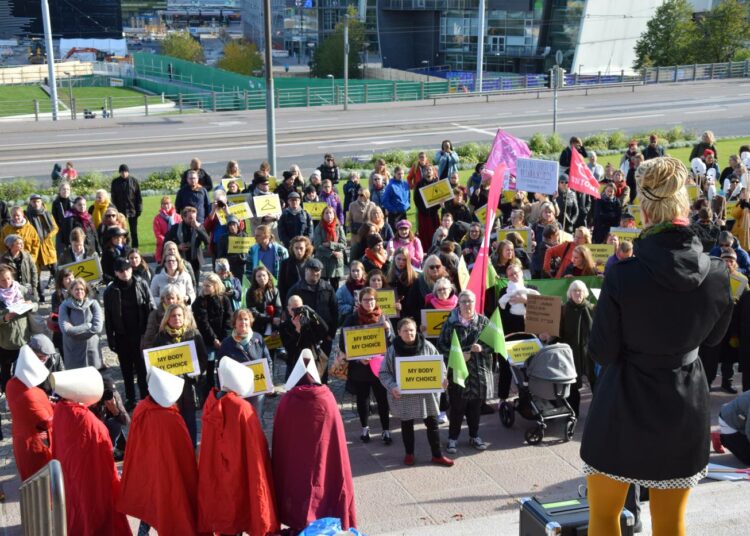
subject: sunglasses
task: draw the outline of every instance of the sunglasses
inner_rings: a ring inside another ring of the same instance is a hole
[[[431,265],[429,268],[429,269],[434,270],[440,269],[443,266],[441,265]]]

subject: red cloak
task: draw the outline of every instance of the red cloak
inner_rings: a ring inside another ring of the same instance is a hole
[[[113,458],[113,449],[107,428],[87,407],[77,403],[64,400],[55,404],[53,416],[55,428],[52,444],[52,456],[61,463],[64,478],[68,535],[107,536],[132,535],[126,516],[116,511],[114,506],[119,493],[120,481]]]
[[[116,505],[119,511],[144,521],[155,529],[162,536],[193,536],[198,534],[196,523],[197,489],[197,467],[193,446],[184,421],[176,406],[164,408],[148,397],[138,404],[132,418],[124,460],[121,493]]]
[[[28,387],[17,378],[13,377],[8,382],[6,388],[7,403],[12,416],[12,444],[17,468],[22,481],[27,479],[48,463],[52,458],[49,442],[51,435],[53,408],[46,393],[38,387]]]
[[[326,385],[298,385],[283,396],[278,406],[274,420],[273,442],[273,470],[277,493],[280,521],[295,530],[301,530],[314,520],[325,517],[340,518],[344,531],[356,526],[353,483],[343,424],[335,398]]]
[[[199,464],[199,482],[198,511],[199,526],[200,530],[226,534],[235,534],[245,532],[253,536],[264,536],[270,533],[276,534],[280,528],[276,510],[274,489],[268,445],[258,418],[252,406],[233,392],[225,393],[217,400],[217,390],[213,389],[207,398],[203,409],[202,422],[202,437]]]

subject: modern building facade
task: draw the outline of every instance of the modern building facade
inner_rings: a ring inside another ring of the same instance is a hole
[[[50,2],[50,14],[53,34],[55,38],[117,39],[122,37],[123,26],[121,4],[120,0],[68,0],[64,1]],[[41,10],[41,2],[37,0],[2,0],[0,11],[0,38],[33,37],[41,37],[43,33]]]

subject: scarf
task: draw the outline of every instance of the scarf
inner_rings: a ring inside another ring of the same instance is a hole
[[[682,218],[678,218],[674,220],[669,222],[664,222],[652,225],[644,229],[640,234],[639,238],[645,238],[657,234],[675,229],[681,227],[687,226],[689,222],[687,219]]]
[[[376,268],[381,269],[387,260],[387,252],[384,251],[379,255],[374,252],[368,247],[365,251],[365,256]]]
[[[458,298],[455,294],[451,295],[447,300],[443,300],[431,293],[425,297],[425,305],[431,306],[435,309],[455,309],[458,302]]]
[[[627,185],[626,181],[623,180],[620,184],[622,184],[620,186],[616,185],[618,184],[613,182],[613,183],[615,190],[615,197],[621,197]]]
[[[365,280],[363,279],[355,281],[348,279],[346,283],[346,287],[350,292],[353,296],[355,291],[360,290],[365,287]]]
[[[191,232],[189,246],[190,244],[190,260],[195,260],[197,253],[197,245],[198,233],[193,230],[189,228]],[[177,235],[178,245],[185,243],[184,235],[185,223],[180,223],[177,227]]]
[[[167,324],[164,329],[165,331],[175,343],[181,342],[183,337],[185,333],[185,327],[174,329]]]
[[[70,216],[71,216],[79,221],[84,229],[91,227],[91,215],[87,212],[79,212],[71,207]],[[66,213],[66,218],[68,215]]]
[[[407,344],[399,337],[394,337],[393,343],[396,356],[401,357],[424,355],[425,339],[421,333],[417,332],[415,341],[411,344]]]
[[[332,242],[337,242],[337,228],[338,222],[336,216],[329,222],[324,221],[326,220],[321,220],[321,225],[324,230],[326,235],[327,241]]]
[[[232,338],[238,343],[244,347],[248,347],[252,336],[252,331],[248,332],[248,334],[244,336],[239,336],[236,331],[237,330],[232,330]]]
[[[174,225],[175,208],[173,207],[168,211],[163,210],[165,209],[160,209],[158,215],[164,220],[165,220],[168,226],[168,229]]]
[[[92,219],[95,227],[98,227],[102,222],[103,215],[111,203],[108,201],[101,202],[99,201],[95,201],[92,210]]]
[[[472,324],[477,317],[477,313],[475,312],[472,318],[467,320],[459,313],[458,316],[457,314],[460,325],[464,327],[467,327]]]
[[[359,306],[356,307],[356,311],[360,326],[361,325],[366,325],[379,323],[382,315],[382,311],[379,305],[376,305],[374,309],[370,312],[366,312]]]
[[[14,223],[12,220],[10,223],[12,227],[17,228],[22,228],[27,223],[27,219],[25,218],[19,223]]]
[[[13,281],[10,287],[6,288],[0,288],[0,300],[8,307],[18,302],[22,302],[24,300],[23,295],[23,291],[20,285],[17,281]]]
[[[31,207],[27,207],[27,214],[30,222],[35,229],[41,241],[44,241],[48,235],[52,232],[53,228],[52,218],[51,218],[49,213],[43,209],[41,210],[36,210]]]

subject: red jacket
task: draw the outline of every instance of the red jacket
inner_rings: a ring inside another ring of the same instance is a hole
[[[171,215],[173,225],[181,222],[183,220],[174,207],[173,207],[170,214],[166,214],[164,211],[160,210],[154,218],[152,227],[156,240],[155,259],[157,263],[161,262],[164,239],[170,228],[168,220],[168,216]]]
[[[51,449],[49,443],[49,439],[51,435],[53,408],[46,393],[38,387],[29,388],[18,379],[14,377],[9,380],[6,387],[7,402],[12,416],[12,427],[13,449],[17,467],[21,480],[25,480],[42,468],[52,459]]]

